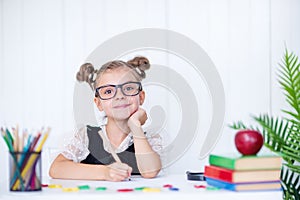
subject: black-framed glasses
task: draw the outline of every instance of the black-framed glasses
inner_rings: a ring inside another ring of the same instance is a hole
[[[95,96],[98,97],[103,100],[107,100],[115,97],[117,93],[118,88],[120,88],[123,95],[128,96],[135,96],[139,94],[142,90],[142,86],[140,82],[125,82],[125,83],[118,85],[106,85],[96,88],[95,92]]]

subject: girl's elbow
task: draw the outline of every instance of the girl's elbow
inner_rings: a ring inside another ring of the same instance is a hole
[[[51,178],[61,178],[63,174],[64,168],[65,170],[64,164],[67,160],[68,161],[64,156],[60,154],[60,155],[57,156],[51,164],[49,169],[48,173]]]
[[[54,163],[51,164],[51,165],[48,173],[51,178],[58,178],[57,170]]]
[[[57,159],[55,159],[52,163],[49,169],[49,172],[48,173],[51,178],[62,178],[62,172],[65,170],[62,170],[66,168],[61,164],[63,164],[62,161],[61,161]]]
[[[154,178],[158,175],[159,171],[160,173],[160,168],[159,170],[148,172],[141,173],[141,176],[144,178],[149,178],[147,179]]]

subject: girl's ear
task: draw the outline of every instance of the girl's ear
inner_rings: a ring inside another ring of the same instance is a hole
[[[102,111],[103,111],[103,109],[102,104],[100,99],[96,97],[94,97],[94,102],[99,110]]]
[[[140,105],[142,105],[144,103],[145,97],[145,92],[143,91],[142,90],[139,94],[140,101]]]

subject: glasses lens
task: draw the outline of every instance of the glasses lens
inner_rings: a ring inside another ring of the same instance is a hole
[[[116,88],[113,86],[107,86],[100,88],[98,91],[99,94],[102,99],[107,99],[111,98],[115,95],[116,91]]]
[[[122,90],[125,95],[132,96],[137,95],[140,91],[140,84],[138,83],[133,82],[131,83],[127,83],[122,86]]]
[[[114,97],[116,94],[118,87],[119,89],[119,86],[122,91],[123,95],[128,96],[134,96],[138,94],[142,90],[141,85],[139,82],[130,82],[119,85],[112,85],[102,86],[96,89],[96,95],[99,95],[100,98],[104,100],[110,99]]]

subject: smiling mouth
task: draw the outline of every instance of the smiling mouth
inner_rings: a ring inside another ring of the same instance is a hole
[[[121,104],[123,105],[118,105],[113,107],[113,108],[118,109],[125,108],[131,105],[129,104]]]

